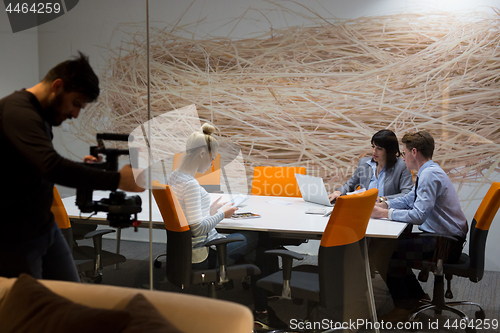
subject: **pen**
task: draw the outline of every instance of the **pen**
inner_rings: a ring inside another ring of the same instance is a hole
[[[322,216],[326,217],[331,215],[332,211],[329,211],[327,212]]]

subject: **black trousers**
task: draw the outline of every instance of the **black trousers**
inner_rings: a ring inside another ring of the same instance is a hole
[[[437,239],[433,237],[422,237],[420,233],[413,233],[405,232],[396,240],[372,239],[369,248],[371,264],[377,268],[387,285],[392,297],[395,307],[410,309],[414,306],[416,300],[421,298],[425,294],[420,284],[411,268],[419,269],[419,262],[433,260],[436,256],[436,252],[438,245]],[[450,241],[446,249],[447,257],[447,262],[456,262],[459,258],[462,252],[463,245],[465,240],[461,239],[457,241]]]

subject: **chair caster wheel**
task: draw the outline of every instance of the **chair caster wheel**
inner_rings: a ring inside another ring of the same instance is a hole
[[[242,286],[243,290],[247,290],[250,289],[251,286],[250,277],[246,277],[242,279]]]
[[[160,261],[156,260],[154,262],[154,267],[156,268],[160,268],[162,267],[162,263]]]
[[[250,284],[246,282],[242,282],[242,286],[243,290],[249,290],[251,286]]]
[[[101,283],[102,281],[102,273],[98,272],[90,271],[86,271],[81,273],[80,274],[80,280],[81,278],[82,282],[91,283]]]
[[[475,314],[475,318],[477,319],[484,320],[485,318],[485,312],[482,310],[478,310],[480,311],[476,311]]]

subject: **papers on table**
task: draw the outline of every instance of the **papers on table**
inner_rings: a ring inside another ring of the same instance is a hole
[[[310,209],[306,209],[305,212],[307,214],[314,214],[323,215],[328,211],[324,208],[308,208]]]
[[[366,189],[364,188],[360,188],[362,189],[358,189],[352,192],[347,192],[346,195],[349,195],[361,193],[366,191]]]

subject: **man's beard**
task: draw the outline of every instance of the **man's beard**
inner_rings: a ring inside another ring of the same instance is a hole
[[[45,110],[46,111],[47,119],[48,121],[51,126],[58,126],[62,124],[63,119],[58,119],[58,115],[59,117],[61,112],[62,98],[63,94],[59,93],[49,102]]]

